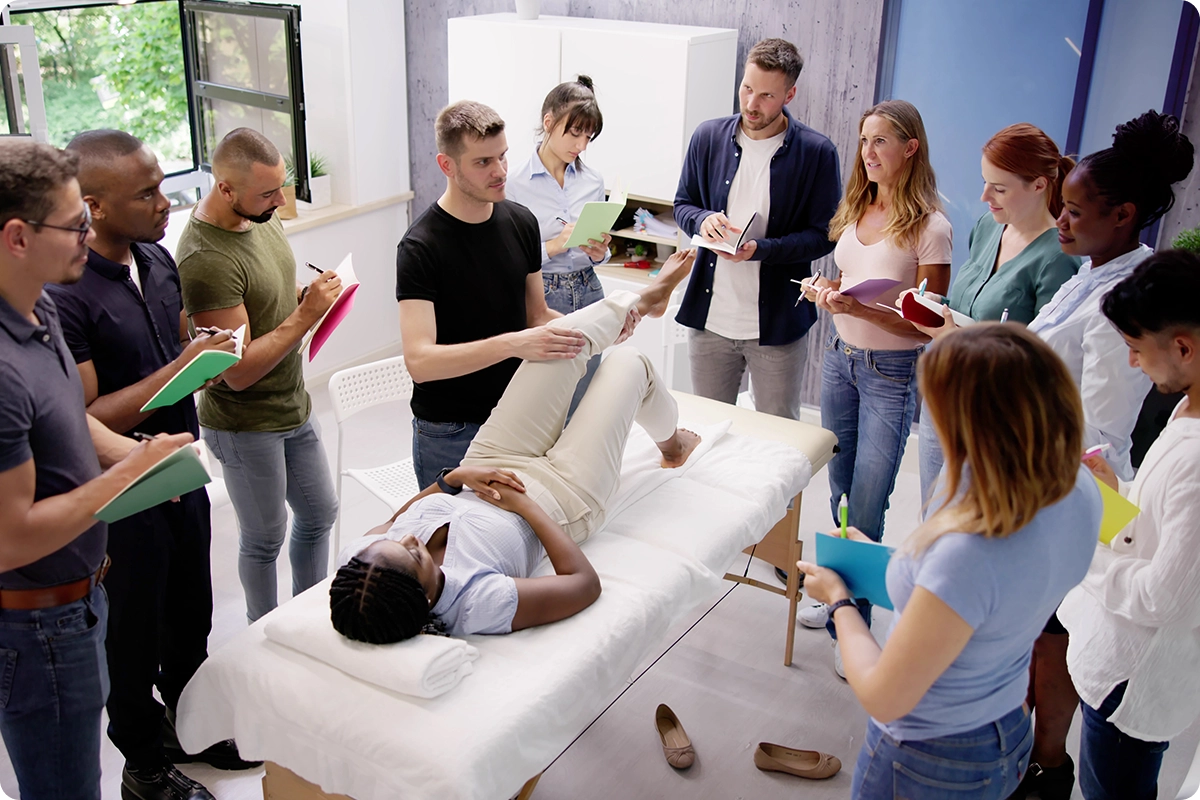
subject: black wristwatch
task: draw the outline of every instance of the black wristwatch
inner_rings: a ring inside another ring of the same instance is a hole
[[[852,598],[844,598],[828,606],[827,611],[827,619],[832,620],[834,614],[839,608],[847,606],[856,606],[856,600]]]
[[[463,486],[453,487],[446,482],[445,477],[455,468],[444,468],[436,477],[436,482],[443,493],[450,495],[457,495],[462,491]]]

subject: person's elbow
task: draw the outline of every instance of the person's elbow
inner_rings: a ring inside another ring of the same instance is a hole
[[[585,608],[595,603],[599,598],[602,592],[602,585],[599,576],[592,568],[585,577],[581,591],[581,599]]]
[[[911,700],[899,696],[894,692],[880,692],[874,691],[860,692],[851,680],[851,685],[855,690],[860,702],[864,709],[873,719],[882,724],[888,724],[910,713],[915,707],[919,698]]]
[[[417,383],[425,383],[435,379],[431,373],[431,361],[423,348],[413,347],[403,347],[404,365],[412,380]]]
[[[248,379],[249,377],[239,372],[235,372],[231,369],[221,374],[220,378],[223,383],[235,392],[240,392],[245,390],[258,381]]]

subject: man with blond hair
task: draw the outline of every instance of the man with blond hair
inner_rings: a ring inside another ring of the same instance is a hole
[[[546,305],[541,270],[541,239],[535,215],[523,206],[505,199],[507,141],[503,121],[494,110],[477,102],[459,101],[442,110],[436,119],[437,162],[447,181],[444,194],[414,221],[397,247],[397,296],[406,365],[414,380],[412,453],[418,482],[423,489],[460,462],[480,426],[486,421],[521,361],[575,358],[584,345],[579,332],[541,327],[559,315]]]
[[[328,538],[337,514],[337,501],[328,462],[311,414],[311,399],[305,389],[298,343],[341,293],[341,281],[332,270],[320,274],[302,291],[297,291],[295,258],[275,210],[284,204],[285,163],[277,148],[259,132],[239,127],[224,137],[213,154],[214,189],[196,205],[176,248],[184,306],[194,326],[233,330],[246,326],[241,360],[222,374],[222,382],[203,391],[198,408],[202,437],[220,463],[239,526],[239,574],[246,596],[248,621],[253,622],[277,606],[276,558],[287,535],[287,506],[293,510],[289,551],[294,596],[325,578],[328,567]]]

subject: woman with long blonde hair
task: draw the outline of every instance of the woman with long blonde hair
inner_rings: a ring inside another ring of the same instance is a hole
[[[830,225],[829,238],[837,242],[833,255],[840,274],[834,281],[819,277],[807,295],[834,317],[835,331],[826,342],[820,402],[823,426],[835,432],[841,449],[829,465],[832,511],[837,521],[839,500],[846,495],[850,522],[877,542],[883,534],[884,518],[916,407],[916,362],[928,337],[896,314],[876,304],[892,304],[903,290],[925,284],[930,291],[945,293],[949,285],[953,230],[940,208],[924,125],[918,110],[908,102],[893,99],[866,110],[860,121],[860,153],[848,181],[845,195]],[[897,281],[889,291],[856,298],[845,292],[863,282],[882,278]],[[822,605],[801,610],[800,619],[805,626],[833,630]],[[864,601],[860,610],[869,624],[871,607]],[[835,669],[842,674],[835,656]]]
[[[1031,653],[1045,617],[1085,575],[1095,549],[1103,505],[1095,481],[1080,461],[1084,422],[1079,392],[1064,362],[1043,341],[1019,326],[984,323],[950,333],[921,358],[919,385],[945,453],[945,503],[933,512],[892,558],[887,571],[888,594],[897,614],[882,649],[854,607],[854,599],[836,572],[801,561],[808,594],[829,605],[848,682],[871,717],[853,779],[854,800],[901,797],[1001,800],[1016,790],[1029,763],[1033,735],[1025,699]]]

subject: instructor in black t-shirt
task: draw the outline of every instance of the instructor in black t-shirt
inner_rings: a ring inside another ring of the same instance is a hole
[[[412,224],[397,248],[397,295],[406,366],[414,380],[412,453],[416,475],[422,488],[431,484],[442,470],[458,466],[476,432],[492,411],[522,359],[535,361],[576,357],[584,345],[581,333],[541,327],[560,315],[547,307],[540,267],[540,239],[537,221],[527,208],[505,199],[507,143],[502,119],[489,106],[462,100],[443,109],[436,119],[437,163],[448,180],[445,193]]]

